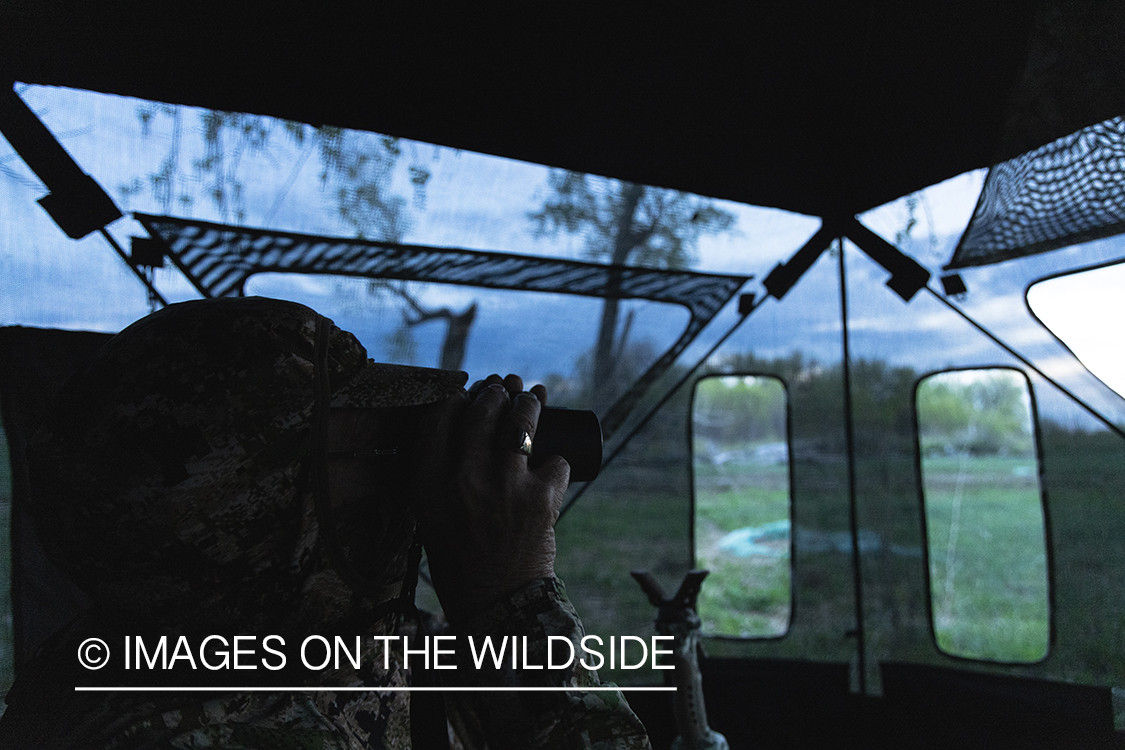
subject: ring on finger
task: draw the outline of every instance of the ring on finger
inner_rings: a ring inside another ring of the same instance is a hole
[[[516,453],[522,454],[530,457],[533,452],[533,446],[532,437],[530,433],[524,430],[519,435],[509,449]]]

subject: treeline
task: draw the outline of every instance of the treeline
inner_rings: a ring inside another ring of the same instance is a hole
[[[697,439],[725,445],[749,444],[785,441],[787,416],[785,388],[780,380],[772,377],[711,376],[698,381],[694,394],[692,412],[693,435]]]
[[[861,453],[908,454],[914,450],[917,417],[917,438],[924,454],[1032,455],[1034,443],[1026,382],[1018,371],[999,368],[938,373],[924,378],[912,368],[893,366],[881,360],[856,360],[850,365],[851,409],[856,447]],[[797,352],[783,358],[765,359],[749,353],[725,357],[715,369],[724,374],[750,374],[769,378],[708,378],[696,390],[696,412],[709,438],[735,434],[734,427],[708,428],[721,423],[753,423],[737,433],[758,441],[785,439],[784,417],[788,414],[794,436],[818,441],[820,451],[837,452],[844,450],[844,382],[841,362],[824,365]],[[717,413],[726,413],[727,419],[717,419]]]
[[[917,394],[919,427],[922,452],[927,454],[1017,455],[1031,457],[1034,453],[1033,429],[1025,379],[1014,371],[994,370],[987,375],[967,379],[963,373],[944,373],[930,377],[919,386]]]
[[[843,455],[846,451],[842,363],[825,364],[797,352],[781,358],[761,358],[748,353],[727,356],[693,379],[694,390],[686,388],[660,410],[635,447],[639,455],[662,456],[668,462],[685,455],[687,419],[691,419],[693,435],[717,450],[719,445],[739,449],[766,443],[784,442],[791,436],[804,454]],[[924,455],[1033,455],[1034,441],[1026,381],[1019,371],[1000,368],[945,372],[924,376],[913,368],[895,366],[880,360],[852,361],[850,398],[855,447],[860,455],[910,457],[918,445]],[[552,404],[581,407],[588,406],[590,369],[585,358],[572,378],[548,378]],[[627,361],[630,378],[622,378],[618,385],[622,389],[647,366],[651,351]]]

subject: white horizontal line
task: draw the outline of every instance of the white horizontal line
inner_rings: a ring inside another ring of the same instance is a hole
[[[73,689],[77,692],[425,692],[429,691],[452,692],[579,692],[624,691],[662,692],[677,691],[676,687],[657,686],[595,687],[544,686],[540,687],[463,687],[416,686],[406,687],[370,687],[366,686],[314,687],[303,686],[291,687],[236,686],[228,687],[213,687],[183,686],[179,687],[157,686],[89,686],[85,687],[77,686]]]

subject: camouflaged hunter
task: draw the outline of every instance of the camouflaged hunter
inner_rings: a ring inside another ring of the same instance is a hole
[[[273,672],[126,672],[117,661],[101,671],[84,670],[75,662],[76,645],[92,634],[118,645],[126,635],[280,634],[293,644],[306,634],[383,635],[416,630],[412,600],[419,547],[402,485],[390,481],[378,513],[364,516],[366,546],[375,553],[359,556],[339,534],[316,467],[326,448],[317,433],[318,389],[332,407],[415,409],[439,402],[463,388],[465,374],[371,363],[357,339],[303,305],[264,298],[206,300],[173,305],[128,327],[98,351],[86,371],[70,383],[28,448],[37,527],[48,556],[88,593],[95,606],[45,645],[18,677],[0,726],[2,747],[119,748],[421,748],[423,735],[463,748],[648,748],[645,731],[619,692],[488,692],[439,694],[378,691],[424,679],[403,668],[399,648],[385,670],[381,647],[365,636],[362,666]],[[543,664],[548,635],[581,639],[583,628],[559,581],[547,578],[524,586],[457,625],[456,634],[529,637],[531,657]],[[476,686],[560,685],[578,688],[599,685],[597,674],[576,663],[566,670],[471,669],[439,673],[445,684]],[[198,692],[75,692],[76,685],[158,684],[162,678],[174,684],[289,685],[373,688],[368,691]]]

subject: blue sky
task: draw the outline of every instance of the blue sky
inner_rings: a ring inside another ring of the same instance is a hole
[[[98,235],[68,241],[34,201],[46,191],[4,140],[0,142],[0,323],[114,331],[149,311],[144,289]],[[581,258],[585,249],[582,237],[534,238],[527,216],[547,195],[547,167],[405,141],[399,167],[392,172],[390,191],[404,197],[411,220],[404,242]],[[55,88],[27,87],[21,93],[77,161],[105,187],[124,211],[165,212],[148,190],[126,197],[119,187],[155,172],[174,146],[179,148],[180,191],[195,199],[168,212],[213,221],[233,221],[211,203],[191,163],[204,155],[197,110],[179,107],[181,128],[176,134],[171,116],[156,115],[146,135],[137,114],[144,101]],[[591,300],[534,298],[516,293],[489,294],[433,285],[417,291],[426,303],[462,309],[475,299],[482,305],[465,365],[473,378],[507,367],[540,378],[553,371],[569,376],[578,353],[592,344],[599,306]],[[245,186],[242,197],[247,225],[335,236],[349,236],[320,180],[317,156],[276,130],[264,149],[241,152],[236,171]],[[1027,312],[1022,290],[1036,278],[1122,256],[1117,241],[1102,242],[963,273],[971,292],[960,304],[1009,341],[1049,363],[1053,370],[1081,380],[1072,358]],[[849,248],[849,280],[856,290],[870,289],[852,309],[851,326],[856,346],[928,368],[973,357],[978,337],[950,336],[948,314],[925,302],[880,301],[885,273]],[[1119,391],[1125,391],[1125,351],[1118,321],[1123,320],[1121,268],[1039,284],[1032,295],[1036,314],[1063,333],[1074,352]],[[797,249],[819,227],[817,218],[721,201],[737,218],[735,231],[701,239],[693,269],[763,276]],[[746,324],[757,332],[770,316],[777,320],[775,336],[737,334],[731,342],[766,356],[784,356],[796,348],[830,360],[838,346],[838,306],[832,274],[810,274],[777,311],[761,308],[762,324]],[[366,295],[361,284],[326,279],[258,277],[249,291],[310,301],[344,327],[354,329],[375,356],[386,355],[385,340],[401,316],[395,306]],[[985,174],[980,170],[920,192],[912,214],[916,224],[902,248],[936,273],[947,260],[974,206]],[[633,340],[648,340],[659,350],[676,338],[686,319],[682,309],[638,304]],[[862,220],[892,242],[912,216],[905,198],[863,215]],[[177,272],[158,269],[154,283],[172,302],[199,296]],[[417,328],[417,364],[435,365],[439,328]],[[415,201],[405,165],[421,164],[432,172],[423,204]],[[127,217],[108,229],[124,245],[142,229]],[[711,341],[735,319],[729,309],[702,339]],[[1097,398],[1119,411],[1104,393]],[[746,291],[762,291],[753,281]]]

